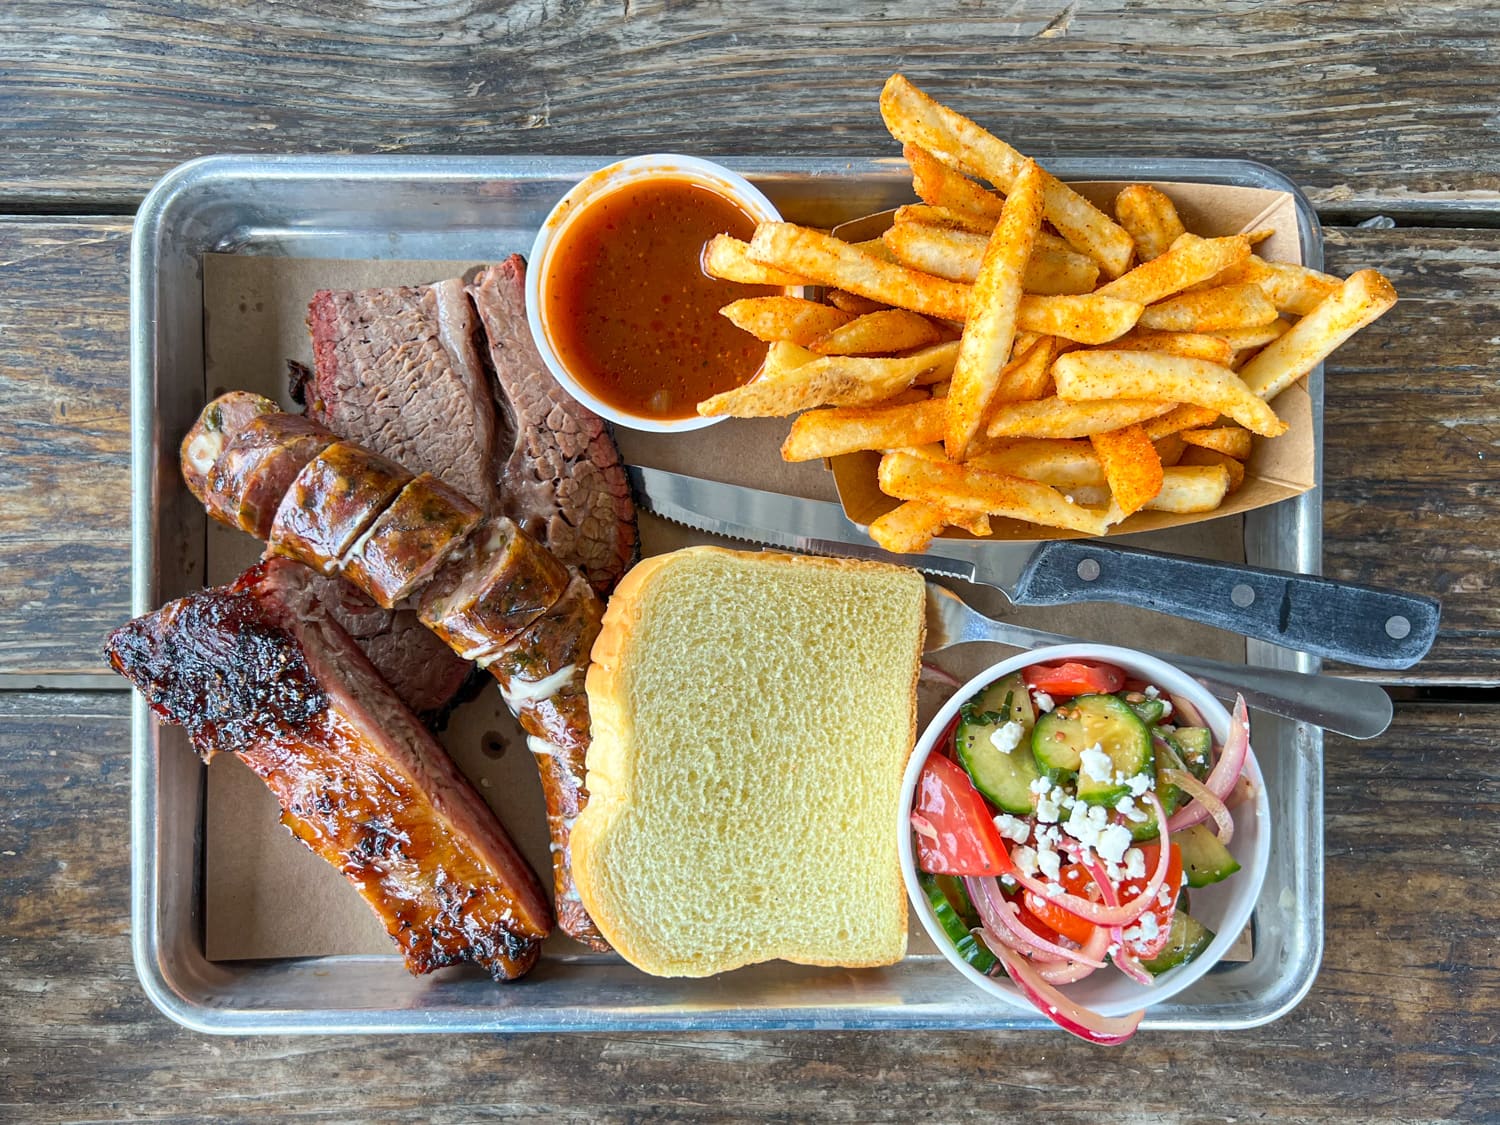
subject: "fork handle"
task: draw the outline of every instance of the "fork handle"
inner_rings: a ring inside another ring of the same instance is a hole
[[[1039,544],[1015,588],[1012,599],[1021,606],[1106,601],[1156,610],[1319,656],[1372,668],[1403,670],[1427,654],[1436,636],[1441,605],[1434,599],[1307,575],[1190,558],[1141,550],[1058,541]]]

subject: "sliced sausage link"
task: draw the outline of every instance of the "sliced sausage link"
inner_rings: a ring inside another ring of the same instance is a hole
[[[259,395],[236,391],[219,396],[205,407],[182,441],[179,451],[181,468],[185,481],[193,495],[201,502],[208,506],[210,498],[208,483],[209,474],[230,440],[255,417],[279,412],[280,408],[274,401]]]
[[[481,523],[469,538],[469,552],[446,565],[421,596],[418,617],[462,657],[475,661],[495,652],[550,609],[566,591],[570,576],[554,556],[507,518],[494,516]]]
[[[336,573],[356,540],[414,478],[400,465],[354,443],[335,442],[310,462],[294,480],[278,508],[269,535],[270,552],[299,561],[325,574]]]
[[[350,549],[343,565],[343,574],[385,608],[392,608],[432,577],[482,519],[482,511],[459,492],[432,475],[425,472],[409,483]]]
[[[278,506],[290,485],[307,464],[336,440],[324,427],[299,416],[277,413],[255,416],[231,438],[207,475],[208,508],[215,517],[262,539],[269,533]]]

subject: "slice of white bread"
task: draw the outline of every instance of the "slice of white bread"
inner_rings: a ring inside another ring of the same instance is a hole
[[[571,853],[580,897],[601,931],[626,960],[650,974],[703,977],[772,958],[815,965],[862,967],[894,963],[905,953],[907,903],[898,857],[898,806],[904,768],[915,739],[916,689],[925,629],[925,583],[915,571],[880,564],[696,547],[644,560],[625,576],[609,602],[587,679],[593,738],[587,757],[589,801],[571,832]]]

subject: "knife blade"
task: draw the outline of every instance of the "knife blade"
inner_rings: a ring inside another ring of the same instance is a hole
[[[895,554],[872,545],[864,528],[848,519],[839,504],[791,496],[640,466],[626,466],[639,506],[661,517],[706,532],[805,553],[883,561],[998,589],[1017,605],[1032,606],[1105,601],[1167,613],[1296,650],[1369,668],[1404,669],[1426,656],[1436,636],[1441,607],[1436,599],[1307,575],[1080,541],[1007,542],[987,540],[938,540],[923,554]]]

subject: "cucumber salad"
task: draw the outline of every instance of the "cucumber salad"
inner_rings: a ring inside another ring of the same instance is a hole
[[[1059,988],[1110,966],[1143,985],[1202,954],[1215,935],[1191,915],[1190,891],[1234,876],[1240,866],[1229,849],[1235,827],[1229,810],[1251,794],[1243,772],[1249,752],[1248,714],[1242,698],[1236,702],[1227,742],[1216,747],[1211,732],[1192,705],[1103,662],[1035,664],[991,684],[966,701],[921,770],[911,817],[919,880],[939,924],[963,960],[983,975],[1008,975],[1027,998],[1062,1028],[1095,1043],[1118,1044],[1133,1035],[1144,1012],[1108,1018],[1069,1000]]]

